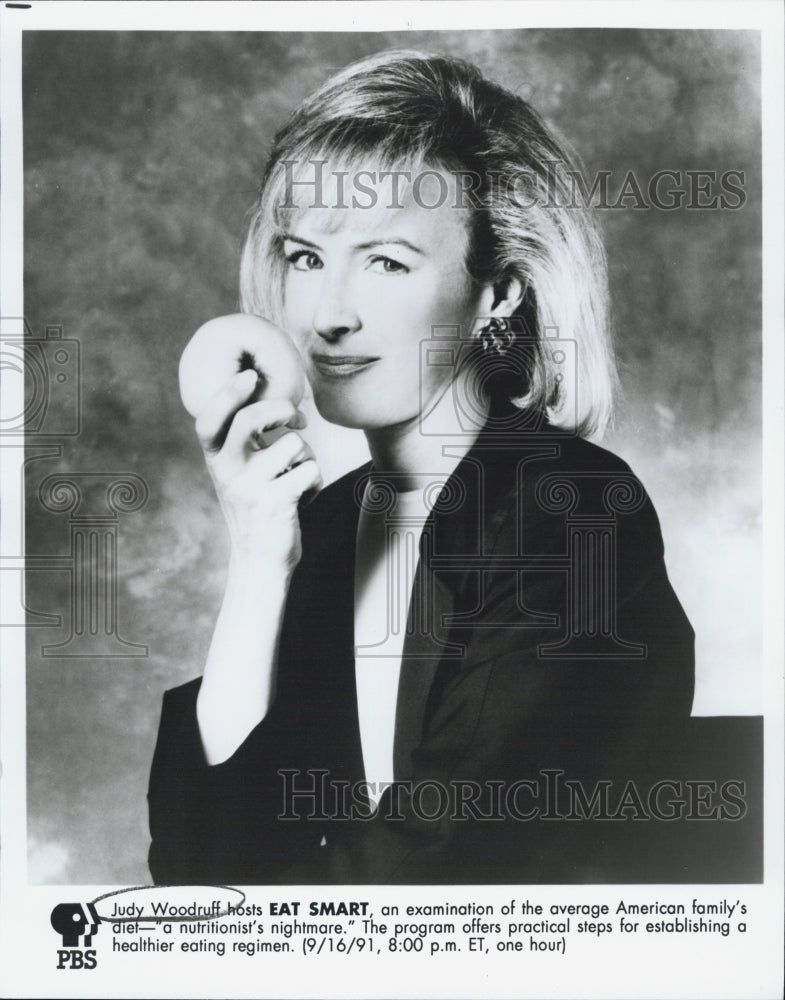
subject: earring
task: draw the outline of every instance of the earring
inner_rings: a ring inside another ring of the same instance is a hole
[[[487,324],[480,330],[479,339],[485,354],[491,353],[501,357],[509,350],[514,341],[514,335],[506,318],[492,317]]]

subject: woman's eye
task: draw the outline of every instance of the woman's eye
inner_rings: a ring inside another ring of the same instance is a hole
[[[308,271],[318,269],[322,267],[322,263],[320,257],[314,252],[309,250],[301,249],[293,252],[287,255],[286,259],[288,263],[293,269],[301,271]]]
[[[368,268],[375,272],[389,274],[404,273],[408,273],[409,269],[402,263],[388,257],[380,256],[372,259]]]

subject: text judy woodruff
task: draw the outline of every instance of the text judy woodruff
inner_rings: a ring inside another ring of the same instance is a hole
[[[535,777],[512,781],[492,780],[481,781],[453,779],[446,781],[431,779],[376,783],[331,778],[328,769],[279,769],[282,786],[282,807],[278,820],[403,820],[407,814],[426,821],[452,820],[489,822],[546,820],[557,821],[607,820],[612,821],[740,820],[747,814],[746,783],[741,780],[662,779],[646,785],[636,781],[597,780],[591,783],[568,777],[562,768],[540,769]],[[379,792],[378,808],[370,802]]]

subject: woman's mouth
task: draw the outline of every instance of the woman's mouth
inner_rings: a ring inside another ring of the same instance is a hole
[[[378,361],[379,357],[367,356],[312,354],[311,358],[314,368],[320,375],[330,378],[346,377],[358,373]]]

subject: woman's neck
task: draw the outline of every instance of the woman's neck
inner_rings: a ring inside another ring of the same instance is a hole
[[[365,432],[374,467],[377,472],[393,475],[400,492],[421,487],[423,475],[449,476],[475,442],[488,416],[489,406],[487,401],[478,404],[479,394],[459,390],[458,398],[472,400],[472,414],[460,414],[452,383],[428,413],[406,422]],[[465,389],[465,385],[461,384],[456,388]]]

